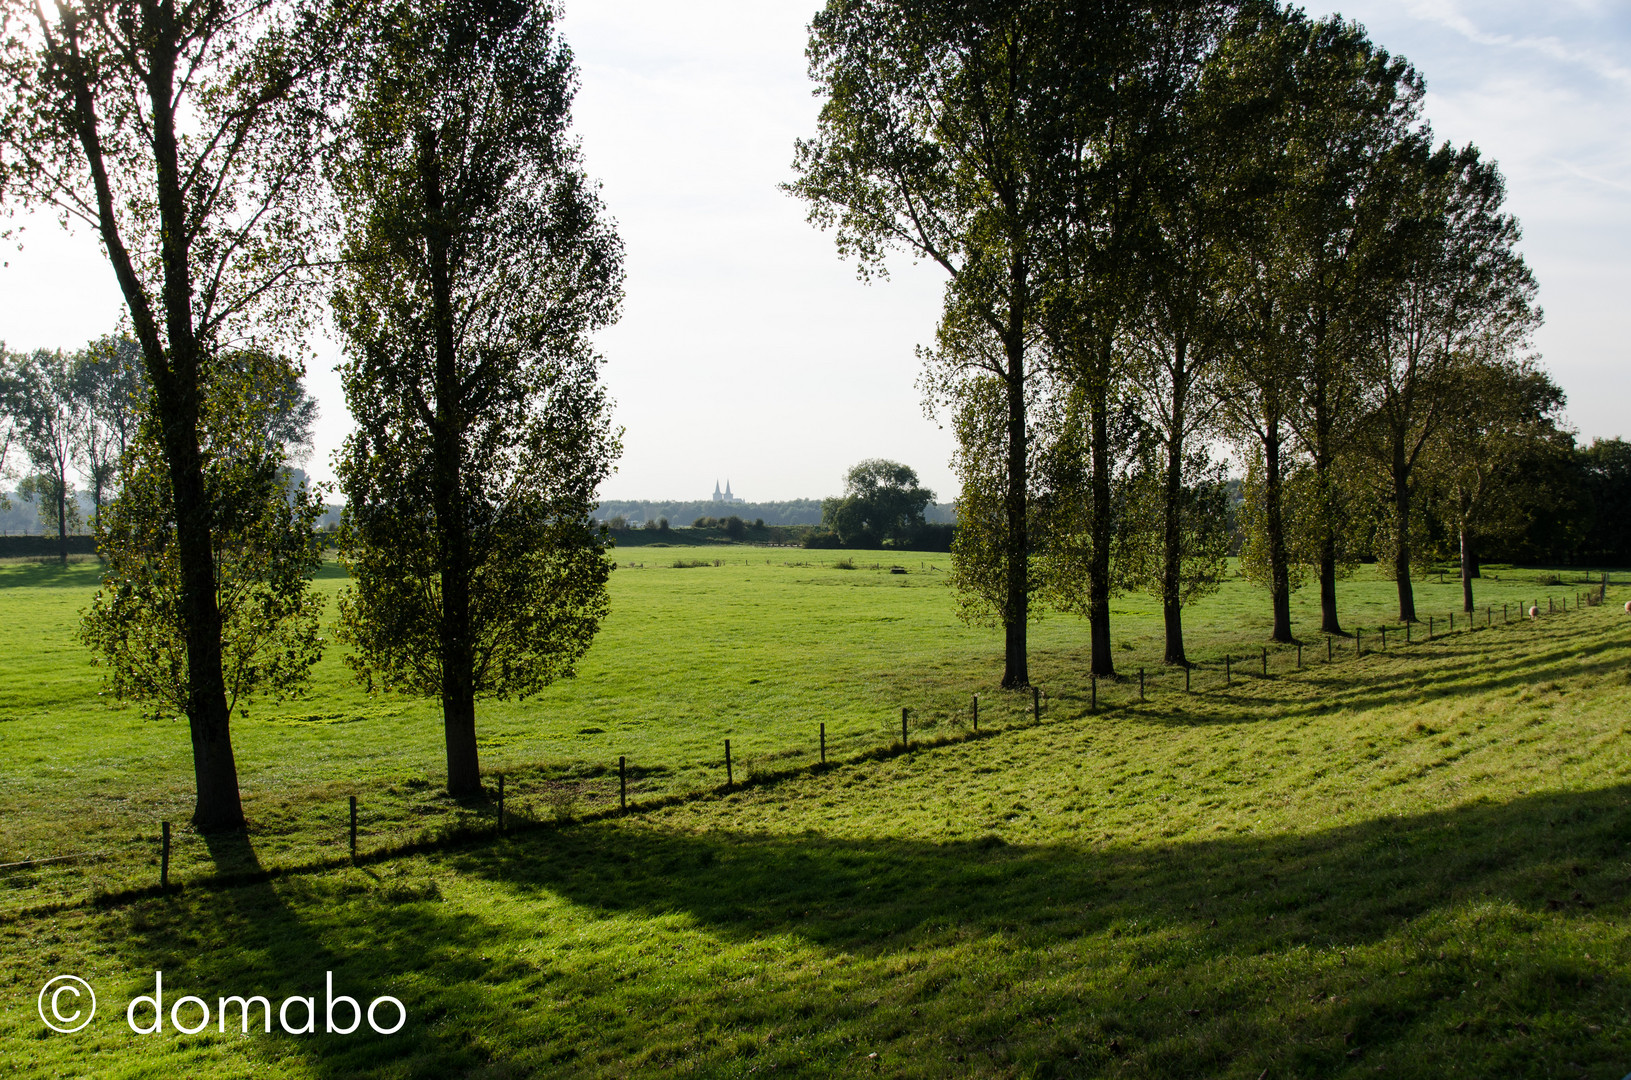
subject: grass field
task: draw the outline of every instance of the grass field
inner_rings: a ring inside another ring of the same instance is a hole
[[[460,807],[437,795],[441,734],[434,704],[362,695],[331,654],[308,700],[254,708],[234,729],[252,832],[226,841],[177,832],[179,894],[26,914],[28,908],[152,882],[157,820],[185,820],[191,778],[184,727],[106,704],[71,631],[94,583],[94,565],[0,567],[3,862],[98,850],[101,857],[0,873],[0,953],[0,1065],[20,1075],[474,1076],[801,1073],[807,1075],[1444,1076],[1622,1077],[1631,1067],[1631,943],[1626,939],[1631,620],[1614,605],[1576,611],[1576,585],[1497,568],[1479,586],[1496,626],[1443,634],[1460,585],[1420,581],[1417,600],[1440,636],[1371,654],[1393,590],[1364,571],[1342,587],[1346,619],[1367,629],[1363,659],[1348,640],[1328,665],[1307,589],[1295,608],[1307,671],[1282,649],[1262,676],[1265,599],[1238,581],[1188,614],[1195,690],[1159,664],[1160,622],[1152,603],[1125,597],[1115,611],[1121,681],[1102,681],[1091,713],[1082,624],[1052,617],[1033,627],[1032,677],[1050,692],[1042,724],[1028,722],[1029,696],[997,694],[998,635],[954,621],[938,556],[856,555],[857,570],[834,569],[841,552],[644,548],[614,575],[614,613],[577,677],[535,701],[481,707],[484,765],[506,775],[517,832],[491,839],[491,805]],[[159,967],[174,994],[320,993],[325,970],[348,992],[399,996],[413,1018],[400,1036],[131,1036],[118,1013]],[[39,984],[58,970],[82,975],[106,995],[108,1015],[77,1036],[46,1034],[33,1010]],[[442,833],[447,842],[343,866],[345,796],[361,796],[364,853]],[[636,814],[555,828],[557,814],[591,818],[615,802],[617,755],[628,757],[635,801],[672,801]],[[198,884],[211,871],[323,865],[228,888]],[[1503,626],[1500,607],[1550,596],[1570,613]],[[719,795],[727,736],[745,789]],[[902,706],[921,750],[868,754],[898,740]],[[820,721],[839,767],[811,771]],[[980,737],[966,722],[971,694],[982,694]]]

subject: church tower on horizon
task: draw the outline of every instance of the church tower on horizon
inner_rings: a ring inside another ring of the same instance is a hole
[[[728,478],[723,492],[721,492],[717,478],[712,498],[713,502],[739,503],[743,500],[733,495],[731,491],[729,479]]]

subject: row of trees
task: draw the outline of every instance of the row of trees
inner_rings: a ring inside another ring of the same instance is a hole
[[[810,69],[825,99],[816,136],[798,145],[792,190],[868,274],[900,249],[939,264],[948,275],[936,345],[923,350],[925,403],[954,428],[961,485],[953,572],[966,618],[999,622],[1006,634],[1005,687],[1027,683],[1026,626],[1045,606],[1084,614],[1091,627],[1093,672],[1113,673],[1108,604],[1117,590],[1148,589],[1164,605],[1167,661],[1184,664],[1182,607],[1218,584],[1229,542],[1220,456],[1231,451],[1246,464],[1245,567],[1268,590],[1274,640],[1291,641],[1290,594],[1305,572],[1318,576],[1325,632],[1342,633],[1335,584],[1359,554],[1355,536],[1378,537],[1397,585],[1400,619],[1416,617],[1410,581],[1428,499],[1451,512],[1470,557],[1475,536],[1502,512],[1499,493],[1532,443],[1556,438],[1561,394],[1526,353],[1540,314],[1497,169],[1473,147],[1438,146],[1420,114],[1422,78],[1350,23],[1251,0],[1112,0],[1091,4],[831,0],[811,25]]]
[[[315,321],[329,315],[344,345],[343,384],[357,427],[336,460],[347,504],[340,544],[353,584],[341,600],[340,631],[361,680],[442,699],[450,792],[480,793],[474,702],[478,696],[525,695],[572,669],[605,612],[604,538],[588,516],[619,447],[588,335],[615,318],[621,298],[621,246],[568,131],[576,69],[556,30],[557,6],[528,0],[412,0],[373,6],[314,0],[246,0],[197,5],[95,0],[40,6],[3,0],[0,47],[0,206],[48,208],[94,229],[122,291],[135,355],[137,439],[124,456],[117,497],[97,517],[107,575],[81,629],[120,693],[189,720],[197,787],[194,823],[209,830],[243,825],[230,727],[233,708],[255,690],[294,691],[323,647],[310,580],[318,564],[316,493],[287,481],[287,446],[267,434],[274,416],[268,388],[282,384]]]
[[[58,533],[60,557],[66,562],[68,531],[80,524],[74,479],[82,479],[91,493],[93,512],[99,515],[106,496],[115,488],[119,466],[135,434],[134,402],[139,392],[139,374],[126,341],[110,336],[70,355],[57,349],[14,354],[0,347],[0,477],[18,480],[16,494],[38,505],[41,522]]]

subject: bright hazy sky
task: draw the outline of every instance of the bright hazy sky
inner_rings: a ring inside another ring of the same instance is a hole
[[[626,445],[619,471],[603,488],[605,498],[705,499],[718,479],[753,501],[832,495],[853,462],[878,455],[907,462],[945,499],[954,496],[949,437],[921,413],[914,346],[932,339],[942,286],[940,271],[897,259],[891,279],[862,285],[826,236],[805,223],[803,207],[775,186],[790,177],[793,141],[813,131],[816,112],[802,52],[813,3],[775,0],[570,0],[563,30],[583,69],[575,116],[589,171],[598,178],[627,247],[627,297],[622,321],[599,338]],[[1536,344],[1569,397],[1568,417],[1585,438],[1631,434],[1626,294],[1631,285],[1631,3],[1589,0],[1468,3],[1457,0],[1359,0],[1337,9],[1315,2],[1313,14],[1336,10],[1365,24],[1374,40],[1413,62],[1428,79],[1427,113],[1440,138],[1475,143],[1504,169],[1548,318]],[[0,339],[13,349],[78,345],[114,327],[121,309],[115,282],[91,236],[64,234],[49,217],[39,217],[0,271]],[[308,380],[324,411],[310,470],[322,478],[349,422],[332,368],[338,350],[323,341]]]

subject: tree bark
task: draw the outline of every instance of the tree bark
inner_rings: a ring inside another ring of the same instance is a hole
[[[1110,550],[1113,538],[1112,505],[1110,483],[1110,453],[1108,389],[1111,342],[1107,339],[1096,345],[1096,364],[1091,387],[1090,421],[1091,491],[1092,509],[1090,535],[1089,586],[1090,672],[1098,677],[1115,675],[1110,630]]]
[[[1292,638],[1289,604],[1289,555],[1283,519],[1283,482],[1281,472],[1282,437],[1277,416],[1267,425],[1264,443],[1265,455],[1265,525],[1270,557],[1272,619],[1271,640],[1290,643]]]
[[[1410,522],[1411,514],[1411,501],[1409,485],[1409,468],[1406,462],[1402,438],[1396,438],[1392,466],[1393,495],[1395,511],[1396,547],[1394,561],[1399,610],[1398,618],[1402,622],[1417,622],[1411,578]]]
[[[68,562],[68,547],[66,526],[67,498],[67,484],[65,476],[59,476],[55,482],[59,538],[59,558],[61,565],[66,566]]]
[[[1344,636],[1338,613],[1336,589],[1337,571],[1337,538],[1333,490],[1334,458],[1331,409],[1325,380],[1316,378],[1311,389],[1314,435],[1313,462],[1322,500],[1320,519],[1319,583],[1321,611],[1321,633]]]
[[[455,348],[447,231],[442,220],[443,198],[437,135],[427,127],[418,132],[419,168],[427,216],[426,243],[430,266],[435,357],[434,384],[436,403],[432,444],[441,603],[438,644],[441,652],[441,689],[449,795],[471,797],[482,791],[474,709],[474,657],[470,605],[470,543],[462,495],[462,406]]]
[[[1006,588],[1004,619],[1004,672],[1001,686],[1009,690],[1029,687],[1028,660],[1029,576],[1027,419],[1025,393],[1026,368],[1025,347],[1025,320],[1028,314],[1024,300],[1028,268],[1017,255],[1010,264],[1009,320],[1004,339],[1007,368],[1005,383],[1007,402],[1007,487],[1004,504],[1007,521],[1005,558]]]
[[[1459,529],[1460,556],[1463,599],[1463,610],[1470,614],[1474,609],[1474,599],[1472,579],[1476,575],[1476,571],[1469,534],[1466,523],[1462,522]]]
[[[1165,638],[1164,663],[1187,666],[1182,627],[1182,526],[1181,513],[1183,494],[1182,480],[1184,437],[1186,418],[1187,374],[1184,343],[1180,340],[1175,349],[1171,411],[1168,417],[1167,457],[1163,509],[1163,558],[1161,586]]]
[[[1008,470],[1005,506],[1007,521],[1006,552],[1005,668],[1001,686],[1010,689],[1029,687],[1028,666],[1028,567],[1026,414],[1023,383],[1024,371],[1023,342],[1021,338],[1008,344],[1007,408]]]

